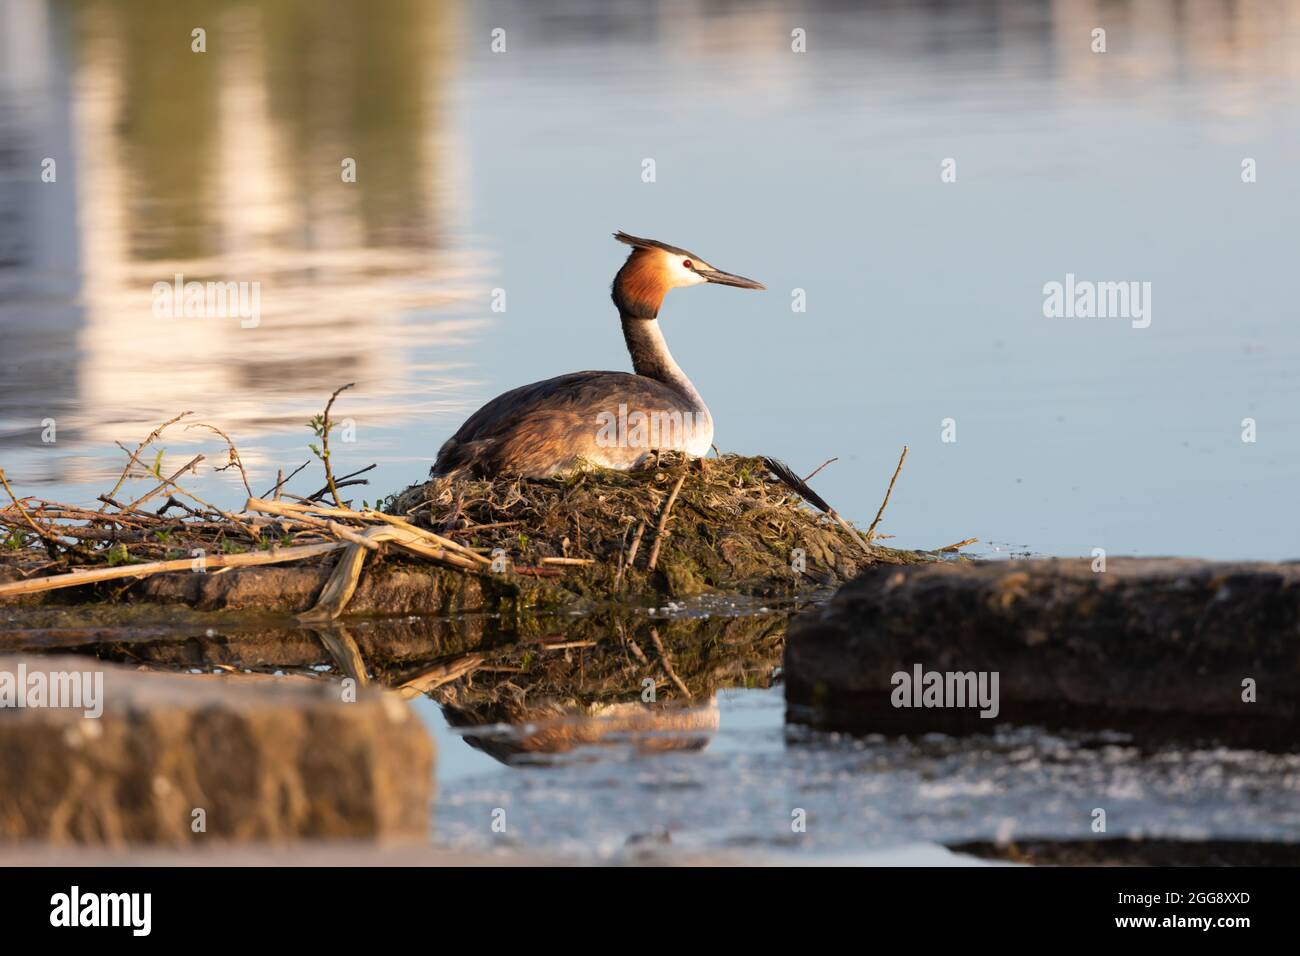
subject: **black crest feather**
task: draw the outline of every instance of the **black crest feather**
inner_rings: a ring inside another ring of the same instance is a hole
[[[662,250],[672,254],[694,259],[699,257],[688,250],[656,240],[633,236],[620,230],[612,234],[615,239],[626,244],[639,248],[653,248]]]

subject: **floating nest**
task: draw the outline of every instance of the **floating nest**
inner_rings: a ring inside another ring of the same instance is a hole
[[[711,591],[753,595],[786,595],[838,586],[870,564],[911,564],[933,559],[935,555],[868,544],[847,525],[809,507],[803,494],[775,476],[776,464],[764,458],[731,455],[699,460],[666,452],[640,471],[589,470],[564,479],[494,480],[442,477],[409,488],[389,500],[385,510],[419,526],[461,542],[495,561],[495,572],[551,577],[564,589],[588,597],[652,592],[685,597]]]
[[[0,508],[0,604],[183,603],[202,610],[263,609],[324,621],[348,614],[439,614],[595,604],[647,596],[687,597],[704,593],[786,597],[837,587],[868,565],[928,562],[969,542],[927,553],[882,547],[869,531],[860,534],[786,466],[769,458],[728,455],[702,460],[664,452],[633,472],[586,469],[564,478],[515,480],[438,477],[390,496],[374,507],[356,506],[339,490],[360,484],[372,466],[335,478],[329,466],[330,410],[341,388],[310,424],[322,447],[311,446],[324,465],[325,486],[304,498],[283,487],[305,464],[259,496],[254,493],[233,440],[216,426],[188,421],[188,411],[160,425],[136,447],[116,484],[94,509],[16,496],[0,469],[0,483],[11,501]],[[225,511],[193,494],[180,481],[206,457],[199,453],[178,470],[163,467],[162,434],[179,422],[219,437],[228,468],[237,468],[249,497],[240,511]]]

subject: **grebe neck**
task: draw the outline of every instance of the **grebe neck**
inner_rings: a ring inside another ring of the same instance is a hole
[[[621,318],[625,340],[636,374],[662,382],[682,394],[701,410],[707,411],[701,396],[692,383],[674,359],[668,348],[657,318],[645,318],[624,314]]]

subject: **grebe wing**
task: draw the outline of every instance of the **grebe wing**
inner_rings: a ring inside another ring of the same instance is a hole
[[[623,372],[583,370],[519,387],[501,394],[478,409],[442,447],[431,473],[438,476],[466,468],[478,474],[516,473],[527,474],[553,473],[558,463],[571,459],[595,442],[603,412],[618,417],[621,404],[628,410],[696,412],[690,400],[673,388],[651,378]]]

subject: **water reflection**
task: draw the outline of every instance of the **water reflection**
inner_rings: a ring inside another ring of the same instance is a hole
[[[714,696],[719,688],[769,686],[781,660],[785,615],[762,614],[738,618],[708,618],[651,623],[637,617],[602,619],[476,658],[460,679],[429,690],[450,726],[457,729],[467,743],[508,764],[551,762],[556,755],[568,755],[592,747],[620,747],[642,756],[673,751],[703,750],[719,727],[719,712]]]
[[[1140,745],[1124,736],[1011,727],[976,736],[850,737],[786,725],[778,672],[787,613],[665,619],[639,612],[510,620],[496,615],[350,621],[322,631],[259,615],[212,617],[183,609],[159,621],[157,609],[116,607],[91,626],[73,609],[46,607],[15,612],[0,630],[0,651],[81,653],[148,668],[216,673],[247,670],[337,681],[348,675],[389,687],[410,698],[438,738],[436,839],[454,846],[488,849],[506,844],[581,854],[623,853],[629,845],[670,843],[678,850],[735,848],[825,856],[905,851],[897,862],[955,862],[914,850],[945,845],[980,858],[1024,862],[1296,862],[1300,808],[1294,798],[1300,755],[1214,747]],[[1112,825],[1105,836],[1092,833],[1090,810],[1106,805]],[[509,815],[508,835],[490,827],[498,807]],[[791,830],[793,809],[806,811],[807,832]]]
[[[386,686],[408,699],[427,697],[466,744],[508,764],[537,763],[562,754],[588,760],[587,749],[617,747],[639,756],[705,748],[718,728],[717,692],[728,689],[772,687],[781,662],[789,609],[719,613],[697,610],[688,616],[658,618],[629,607],[577,616],[529,616],[519,621],[498,614],[362,619],[305,625],[280,615],[233,612],[214,618],[185,608],[116,607],[97,610],[93,625],[72,607],[47,606],[15,611],[0,630],[0,651],[87,654],[114,661],[167,670],[251,670]]]
[[[455,382],[434,350],[476,334],[485,260],[454,240],[459,208],[456,160],[449,145],[446,87],[456,52],[446,39],[454,10],[442,3],[392,2],[378,18],[367,3],[48,4],[26,0],[3,8],[10,41],[32,51],[24,61],[8,61],[0,117],[5,142],[6,257],[0,269],[0,324],[6,340],[0,397],[0,444],[40,447],[40,421],[53,417],[64,445],[109,446],[184,408],[211,409],[237,436],[305,421],[303,401],[353,379],[366,385],[349,414],[393,424],[429,412]],[[185,280],[259,283],[261,322],[253,329],[228,316],[162,318],[154,312],[154,283]],[[23,458],[22,479],[92,480],[103,468],[50,454]],[[196,23],[206,28],[207,53],[192,52],[190,34]],[[55,158],[55,183],[34,179],[43,157]],[[268,464],[256,446],[244,454],[256,464]],[[355,161],[355,182],[344,180],[344,162]],[[66,81],[57,74],[61,62],[72,64]]]

